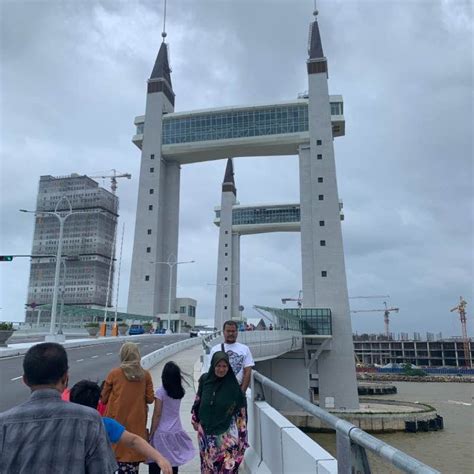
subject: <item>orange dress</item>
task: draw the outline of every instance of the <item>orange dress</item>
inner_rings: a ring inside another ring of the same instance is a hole
[[[154,392],[152,379],[150,374],[146,369],[144,378],[138,381],[129,381],[125,376],[121,368],[119,367],[111,370],[106,378],[101,397],[102,402],[107,405],[104,416],[109,417],[114,419],[124,426],[127,431],[138,435],[148,441],[146,427],[148,411],[147,404],[154,403]],[[122,443],[112,445],[117,461],[124,462],[144,462],[144,457],[132,449],[127,448]]]

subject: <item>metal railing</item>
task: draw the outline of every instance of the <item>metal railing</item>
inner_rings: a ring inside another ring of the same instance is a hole
[[[370,468],[366,453],[366,448],[378,457],[396,467],[404,472],[422,474],[435,474],[440,472],[369,434],[349,422],[334,415],[313,404],[280,385],[276,383],[254,370],[252,371],[253,385],[255,391],[252,395],[254,401],[261,401],[265,400],[264,388],[266,387],[280,394],[323,422],[330,428],[336,431],[336,444],[338,468],[338,474],[350,474],[355,473],[370,474]]]

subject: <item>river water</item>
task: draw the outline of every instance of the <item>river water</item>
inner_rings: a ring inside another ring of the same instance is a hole
[[[433,432],[408,433],[400,432],[375,435],[384,441],[442,472],[448,474],[474,474],[474,384],[464,383],[432,383],[394,382],[398,390],[396,395],[387,395],[384,399],[412,401],[417,401],[428,404],[436,408],[439,414],[444,417],[444,430]],[[332,454],[335,455],[335,435],[324,433],[310,433],[309,436],[315,440]],[[369,454],[369,461],[373,473],[399,473],[399,470],[379,461]],[[385,397],[377,396],[380,400]]]

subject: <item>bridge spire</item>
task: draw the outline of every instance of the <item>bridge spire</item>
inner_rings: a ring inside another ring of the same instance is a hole
[[[171,76],[171,69],[169,63],[169,46],[165,41],[167,34],[165,30],[166,20],[166,0],[164,2],[163,29],[161,34],[162,38],[162,42],[152,71],[148,83],[148,93],[163,92],[168,99],[171,105],[174,107],[175,96],[172,85]]]
[[[224,179],[222,187],[222,191],[225,192],[229,191],[236,195],[236,189],[234,177],[233,161],[231,157],[227,161],[227,162]]]

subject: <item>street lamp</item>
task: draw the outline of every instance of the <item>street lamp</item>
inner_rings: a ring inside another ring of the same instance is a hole
[[[156,262],[152,261],[149,263],[156,264],[161,264],[168,265],[169,269],[169,284],[168,307],[168,317],[166,335],[171,333],[170,323],[171,325],[171,304],[172,286],[173,268],[180,264],[186,264],[195,263],[195,260],[177,262],[175,254],[169,254],[168,261],[162,262]],[[173,256],[174,258],[175,261],[173,261]]]
[[[62,196],[57,203],[54,211],[31,211],[20,208],[20,212],[36,214],[34,216],[43,215],[48,215],[55,216],[59,221],[60,228],[59,229],[58,245],[56,259],[53,293],[53,299],[51,313],[51,318],[50,331],[44,340],[53,342],[57,340],[55,329],[57,308],[58,292],[60,271],[63,242],[63,234],[65,222],[70,215],[89,213],[98,211],[73,211],[70,200],[66,196]],[[68,203],[69,209],[66,214],[62,211],[58,211],[59,205],[64,200]],[[64,215],[60,214],[63,212]]]

